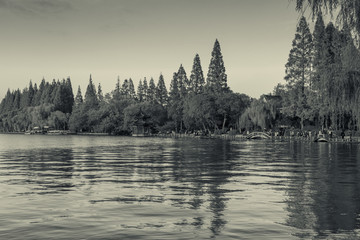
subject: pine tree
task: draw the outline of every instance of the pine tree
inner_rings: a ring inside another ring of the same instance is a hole
[[[143,86],[142,84],[143,89],[143,93],[144,95],[143,100],[146,101],[148,100],[148,85],[146,77],[145,77],[143,81]]]
[[[64,101],[66,92],[65,91],[63,84],[57,85],[54,99],[54,103],[55,109],[57,111],[65,112],[65,105]]]
[[[75,98],[75,105],[78,106],[82,104],[83,103],[83,99],[81,90],[80,86],[78,86],[78,90]]]
[[[87,87],[87,89],[85,95],[85,99],[84,103],[89,107],[96,107],[98,103],[97,95],[96,93],[96,89],[94,83],[93,83],[91,75],[90,76],[89,83]]]
[[[104,98],[104,96],[102,90],[101,84],[99,82],[98,86],[97,95],[99,101],[102,102],[103,102]]]
[[[65,105],[66,105],[65,109],[65,113],[71,113],[73,108],[74,102],[74,97],[72,85],[70,77],[68,77],[65,82],[64,85],[66,94],[65,95]]]
[[[171,81],[170,85],[169,100],[172,102],[179,100],[180,96],[179,92],[177,73],[174,72],[173,75],[173,77]]]
[[[161,73],[158,82],[156,92],[157,90],[157,102],[162,105],[165,106],[167,104],[168,96],[168,95],[165,83],[164,78],[162,74]]]
[[[145,97],[143,85],[142,81],[140,78],[137,90],[137,98],[139,102],[143,102]]]
[[[183,108],[183,102],[181,98],[180,91],[179,93],[178,78],[177,73],[174,73],[173,76],[170,86],[169,99],[169,103],[167,107],[168,109],[168,113],[171,119],[174,121],[175,127],[176,132],[177,132],[179,128],[178,128],[180,124],[180,130],[182,130],[182,126]]]
[[[207,80],[207,86],[214,92],[218,93],[226,91],[230,90],[229,89],[227,85],[227,75],[225,72],[225,68],[223,58],[221,51],[220,45],[217,39],[216,40],[213,49],[209,67],[206,82]]]
[[[43,104],[47,104],[51,103],[51,96],[50,98],[51,90],[51,86],[49,82],[45,82],[44,88],[42,93],[41,96],[41,101],[39,101]],[[43,80],[45,81],[44,78]]]
[[[180,97],[184,97],[186,95],[188,87],[189,87],[189,81],[186,75],[185,69],[183,68],[182,64],[181,64],[178,71],[176,75],[177,77],[177,83],[179,91]]]
[[[129,94],[132,99],[135,99],[136,96],[135,89],[132,79],[130,77],[129,82]]]
[[[324,64],[323,59],[324,61],[325,45],[325,26],[321,13],[321,11],[318,15],[315,25],[313,35],[313,47],[312,66],[313,70],[311,71],[313,72],[310,87],[315,90],[319,89],[319,84],[321,72],[323,70]]]
[[[113,92],[113,98],[117,100],[119,100],[121,97],[121,91],[120,80],[119,76],[118,76],[115,88]]]
[[[33,87],[32,81],[30,80],[28,91],[28,106],[29,106],[33,105],[34,95],[35,97],[35,91]]]
[[[148,101],[153,102],[156,100],[156,86],[153,78],[151,76],[150,82],[149,80],[148,95]]]
[[[288,105],[286,109],[289,115],[294,115],[300,118],[301,128],[306,115],[305,109],[307,108],[307,102],[305,96],[305,88],[309,85],[310,81],[311,71],[311,61],[313,44],[312,41],[312,36],[308,25],[306,21],[305,17],[302,17],[299,22],[296,32],[295,37],[292,43],[292,48],[289,55],[288,61],[286,65],[286,74],[285,79],[287,82],[287,86],[289,93],[289,100]]]
[[[52,82],[50,85],[49,94],[48,99],[49,103],[53,104],[54,103],[54,99],[56,95],[57,87],[59,85],[54,78]]]
[[[196,94],[201,93],[203,90],[204,83],[205,83],[202,69],[199,55],[197,53],[194,59],[192,71],[190,77],[190,90]]]
[[[129,98],[129,83],[127,79],[125,79],[122,85],[121,90],[122,95],[126,98]]]
[[[15,109],[19,109],[20,107],[20,105],[21,93],[19,89],[18,88],[15,92],[13,104],[13,108]]]

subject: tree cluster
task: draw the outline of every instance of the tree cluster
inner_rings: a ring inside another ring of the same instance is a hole
[[[336,130],[356,130],[360,125],[360,53],[354,42],[350,28],[345,25],[339,30],[331,21],[325,26],[322,16],[319,12],[312,34],[305,17],[301,18],[297,26],[296,32],[285,68],[285,84],[279,84],[274,90],[273,98],[269,101],[271,97],[265,95],[260,99],[252,103],[250,108],[240,120],[242,126],[251,127],[271,128],[275,125],[285,124],[302,129],[306,126],[311,126]]]
[[[169,91],[166,87],[163,75],[161,73],[156,83],[153,78],[140,79],[136,89],[131,78],[122,81],[118,78],[114,90],[104,95],[100,83],[96,88],[91,75],[84,96],[79,85],[75,98],[72,92],[70,79],[49,83],[42,81],[39,88],[33,87],[31,81],[29,87],[20,92],[19,90],[7,94],[0,106],[1,123],[0,127],[1,131],[23,131],[38,126],[49,125],[54,128],[69,129],[75,132],[93,132],[113,134],[132,134],[140,129],[144,132],[154,133],[161,132],[195,132],[199,131],[206,132],[221,132],[238,128],[238,119],[243,111],[250,105],[250,98],[243,94],[233,93],[228,86],[224,63],[219,42],[216,40],[214,46],[206,80],[203,74],[199,54],[195,56],[191,73],[189,77],[181,64],[178,71],[174,72]],[[35,112],[39,112],[37,119],[29,117]],[[17,100],[19,97],[19,107],[15,108],[13,106]],[[21,101],[27,102],[21,105]]]
[[[58,81],[53,80],[52,83],[46,82],[44,78],[38,86],[30,81],[29,86],[22,90],[7,91],[6,95],[0,104],[0,130],[4,132],[18,132],[28,130],[38,126],[52,126],[59,129],[64,129],[68,128],[68,120],[71,113],[74,102],[73,92],[70,78],[65,79]]]

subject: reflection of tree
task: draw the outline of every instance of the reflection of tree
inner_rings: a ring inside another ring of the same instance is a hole
[[[303,238],[309,238],[313,230],[318,237],[325,236],[329,234],[355,230],[359,227],[360,201],[360,196],[359,151],[357,146],[348,144],[311,144],[299,142],[294,142],[291,151],[295,157],[293,159],[298,164],[292,173],[290,185],[288,189],[287,210],[289,212],[287,224],[296,228],[300,231],[294,235]],[[296,160],[302,158],[302,163]]]
[[[72,160],[73,158],[71,149],[36,149],[23,152],[15,153],[13,152],[9,159],[16,159],[21,162],[18,166],[20,171],[27,175],[27,182],[36,185],[32,188],[37,191],[42,190],[38,193],[44,194],[45,193],[54,193],[71,190],[73,186],[71,179],[73,174],[74,168]]]
[[[224,219],[223,212],[226,208],[226,203],[227,199],[225,196],[226,191],[221,187],[228,182],[231,176],[230,172],[232,164],[229,161],[233,158],[229,157],[232,153],[230,148],[231,146],[229,142],[223,141],[214,142],[198,141],[178,141],[174,143],[174,150],[171,158],[173,158],[173,177],[176,182],[188,187],[181,189],[183,192],[183,198],[188,198],[188,200],[182,199],[173,199],[175,205],[183,206],[185,202],[192,209],[198,210],[208,201],[210,210],[213,215],[209,227],[214,236],[218,235],[226,224],[226,220]],[[201,227],[204,223],[202,218],[195,217],[193,225]],[[204,199],[208,197],[207,201]]]

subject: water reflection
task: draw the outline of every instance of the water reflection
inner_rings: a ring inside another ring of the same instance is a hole
[[[346,144],[317,144],[306,142],[234,142],[218,140],[185,140],[142,138],[65,138],[46,146],[45,136],[40,140],[44,147],[0,150],[0,183],[2,187],[1,210],[0,224],[5,227],[6,238],[19,239],[24,236],[16,235],[14,229],[22,229],[22,233],[28,233],[28,239],[38,239],[40,235],[33,235],[33,228],[40,227],[50,239],[55,225],[65,238],[71,238],[68,234],[76,230],[79,238],[94,239],[128,239],[132,238],[157,239],[168,237],[190,239],[226,238],[273,239],[313,239],[341,236],[346,233],[356,237],[360,227],[360,150],[358,145]],[[10,203],[20,207],[6,208]]]
[[[295,142],[290,146],[290,149],[304,148],[300,151],[293,151],[294,161],[297,161],[300,167],[296,172],[292,172],[293,176],[292,181],[288,190],[287,207],[288,215],[287,224],[299,230],[292,234],[302,239],[309,239],[313,234],[318,238],[324,238],[330,234],[347,233],[359,228],[360,198],[359,186],[360,174],[359,169],[360,153],[358,145],[346,144],[307,144]],[[297,159],[301,159],[302,163],[298,162]]]
[[[71,190],[74,186],[72,183],[72,178],[74,169],[72,149],[32,149],[27,151],[17,152],[8,152],[2,155],[3,160],[1,167],[1,172],[3,176],[8,176],[7,184],[20,185],[25,185],[32,186],[29,192],[18,194],[30,194],[35,193],[40,194],[57,193]]]

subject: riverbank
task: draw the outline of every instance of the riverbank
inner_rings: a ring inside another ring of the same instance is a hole
[[[236,140],[250,140],[252,139],[248,139],[248,135],[246,134],[222,134],[200,135],[202,136],[191,134],[187,134],[173,133],[171,134],[161,134],[151,135],[151,136],[156,137],[160,137],[183,138],[188,138],[211,139],[215,139]],[[315,138],[316,137],[302,136],[271,136],[267,139],[263,139],[265,140],[288,141],[303,141],[314,142]],[[328,142],[335,143],[341,142],[354,143],[360,143],[360,137],[358,136],[344,136],[344,139],[340,136],[337,136],[333,137],[327,137]]]
[[[215,139],[236,140],[251,140],[256,141],[252,139],[248,139],[248,134],[219,134],[199,135],[180,133],[169,133],[163,134],[134,135],[129,137],[148,137],[171,138],[186,138],[209,139]],[[269,138],[263,140],[286,141],[303,141],[314,142],[314,137],[294,136],[270,136]],[[360,136],[344,136],[343,139],[340,135],[335,137],[327,137],[328,142],[333,143],[360,143]],[[52,133],[37,133],[33,135],[67,135],[88,136],[114,136],[107,133],[89,133],[61,132]],[[6,134],[21,135],[27,134],[23,132],[6,132],[8,133],[1,132],[0,134]]]

